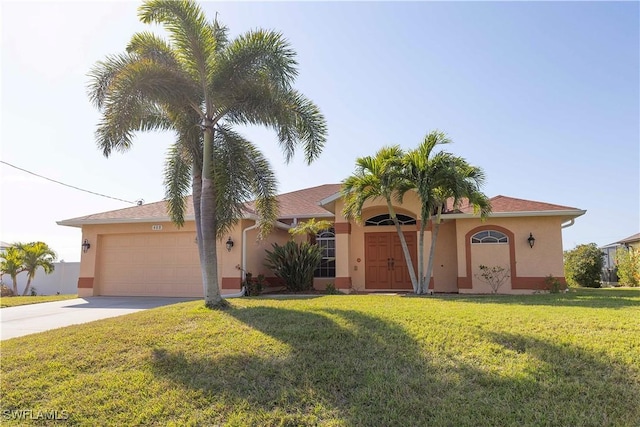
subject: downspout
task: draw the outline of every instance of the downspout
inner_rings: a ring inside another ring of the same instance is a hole
[[[247,232],[258,227],[257,220],[254,225],[243,229],[242,234],[242,238],[241,245],[242,249],[241,269],[240,267],[241,273],[241,283],[244,283],[245,279],[246,263],[246,240]],[[240,292],[232,294],[221,295],[224,298],[230,298],[241,297],[246,295],[246,290],[244,286],[242,286]]]
[[[247,239],[247,232],[254,229],[259,227],[257,220],[255,224],[246,228],[242,232],[242,243],[241,241],[242,249],[241,272],[242,281],[244,284],[246,270],[247,256],[247,247],[246,243]]]
[[[567,228],[573,226],[575,222],[575,218],[574,218],[569,221],[570,222],[562,225],[561,226],[562,229]]]

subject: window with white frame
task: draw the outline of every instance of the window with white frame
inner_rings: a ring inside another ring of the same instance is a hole
[[[390,215],[388,213],[374,216],[366,220],[364,224],[366,226],[376,226],[395,225]],[[401,214],[397,214],[396,216],[400,225],[416,225],[416,219],[407,215]]]
[[[504,244],[508,243],[508,237],[504,233],[494,230],[484,230],[486,231],[481,231],[475,234],[471,237],[471,243],[476,244]]]
[[[325,278],[330,278],[335,277],[336,273],[335,260],[335,232],[333,228],[323,231],[317,234],[315,239],[316,243],[322,250],[322,260],[320,266],[314,271],[314,277]]]

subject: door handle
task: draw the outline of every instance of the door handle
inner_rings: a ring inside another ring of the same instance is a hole
[[[389,258],[388,257],[387,262],[388,271],[391,270],[391,260],[393,259]]]
[[[391,260],[391,270],[394,270],[395,269],[394,266],[395,261],[394,258],[389,259]]]

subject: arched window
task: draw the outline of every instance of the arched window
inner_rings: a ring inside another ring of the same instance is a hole
[[[379,226],[394,225],[393,221],[389,214],[381,214],[372,217],[366,220],[364,226]],[[402,225],[416,225],[416,219],[406,215],[402,214],[397,214],[397,218],[401,226]]]
[[[476,244],[485,244],[490,243],[497,244],[504,244],[508,243],[508,237],[504,233],[494,230],[484,230],[486,231],[481,231],[475,234],[471,237],[471,243]]]
[[[315,240],[316,244],[321,248],[323,257],[320,266],[314,271],[314,277],[335,277],[336,272],[335,261],[335,232],[333,228],[323,231],[317,234]]]

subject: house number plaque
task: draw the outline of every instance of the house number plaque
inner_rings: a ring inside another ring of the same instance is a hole
[[[162,225],[152,225],[152,230],[157,231],[162,230]]]

